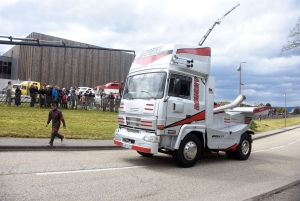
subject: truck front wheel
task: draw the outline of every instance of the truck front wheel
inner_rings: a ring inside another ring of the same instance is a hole
[[[200,154],[201,152],[201,144],[199,138],[197,138],[194,134],[190,134],[186,136],[181,142],[178,150],[174,150],[173,153],[173,158],[174,160],[179,166],[184,167],[190,167],[194,166],[197,162]]]
[[[250,136],[246,134],[247,135],[245,135],[241,138],[240,143],[237,148],[236,151],[236,158],[239,160],[247,160],[249,157],[251,152],[252,146],[252,141]]]

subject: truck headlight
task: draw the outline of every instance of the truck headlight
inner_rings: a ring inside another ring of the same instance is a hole
[[[153,142],[158,143],[160,141],[160,137],[158,136],[153,136],[145,135],[143,138],[143,140],[149,142]]]

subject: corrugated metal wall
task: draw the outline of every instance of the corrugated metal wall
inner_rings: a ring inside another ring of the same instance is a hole
[[[99,50],[91,50],[79,49],[46,47],[24,46],[16,46],[9,51],[11,51],[16,48],[20,48],[18,55],[14,53],[14,57],[19,56],[18,77],[21,80],[28,80],[28,79],[41,82],[43,84],[57,85],[62,88],[63,87],[68,88],[72,86],[84,86],[93,87],[97,85],[101,85],[113,81],[125,81],[128,72],[134,58],[133,54],[115,51]],[[64,41],[66,44],[80,46],[86,46],[86,44],[50,36],[33,32],[26,38],[37,38],[41,40],[52,41]]]

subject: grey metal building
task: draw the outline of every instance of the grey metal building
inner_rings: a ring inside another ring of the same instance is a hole
[[[0,61],[4,60],[11,63],[10,70],[11,75],[10,79],[14,79],[39,81],[42,84],[59,85],[57,86],[68,88],[72,86],[85,86],[92,87],[114,81],[125,81],[126,77],[135,55],[120,51],[69,48],[47,47],[16,45],[3,55],[0,57]],[[41,41],[62,41],[66,44],[77,46],[87,46],[87,44],[42,34],[33,32],[25,38],[33,38],[38,39]],[[5,78],[10,78],[5,75]]]

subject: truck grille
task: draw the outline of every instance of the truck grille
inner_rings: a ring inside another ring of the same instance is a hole
[[[127,125],[132,126],[140,126],[140,124],[141,118],[127,117],[126,118]]]

